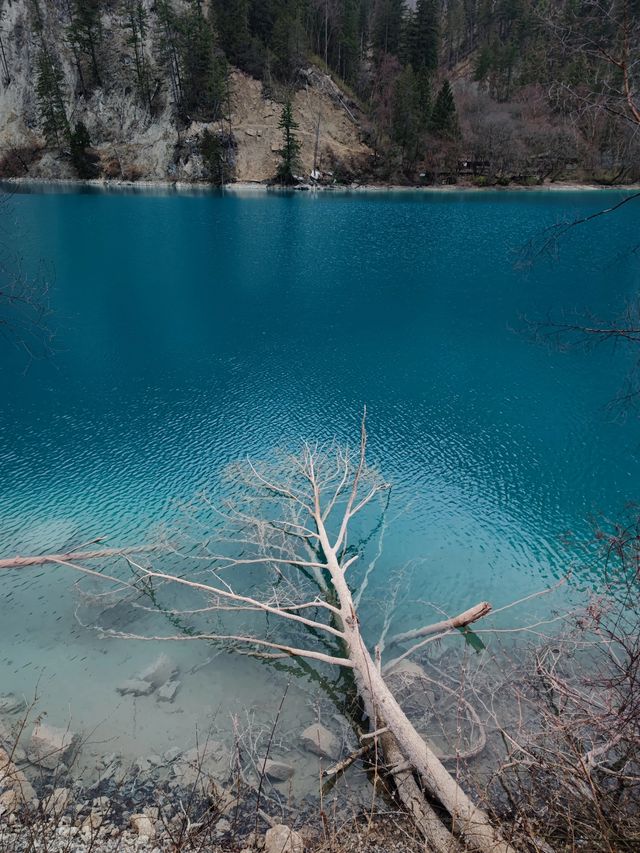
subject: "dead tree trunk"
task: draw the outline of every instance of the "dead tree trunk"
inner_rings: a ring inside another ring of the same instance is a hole
[[[130,633],[103,632],[112,636],[159,640],[211,640],[241,645],[264,657],[294,656],[351,669],[372,730],[377,733],[388,765],[399,778],[399,794],[431,848],[438,853],[451,853],[461,848],[456,835],[470,848],[486,853],[515,853],[482,809],[477,807],[415,728],[396,699],[364,641],[347,575],[360,554],[348,555],[347,545],[351,524],[388,486],[366,462],[366,434],[363,420],[359,450],[355,454],[338,446],[323,448],[305,446],[300,457],[289,457],[283,466],[233,470],[234,481],[247,487],[239,506],[228,504],[223,514],[230,529],[216,541],[220,554],[203,545],[203,557],[209,577],[206,582],[150,569],[135,563],[129,553],[126,564],[147,584],[154,585],[154,596],[165,584],[185,586],[204,595],[209,605],[200,612],[217,612],[222,620],[246,616],[247,611],[268,620],[262,637],[235,630],[214,635],[207,630],[174,636],[143,637]],[[80,554],[38,558],[20,558],[4,562],[4,567],[20,567],[48,560],[72,567],[112,582],[116,579],[78,565]],[[423,636],[469,623],[489,612],[490,605],[483,603],[451,620],[421,629],[414,636]],[[243,576],[251,569],[260,569],[266,581],[261,594],[243,592]],[[305,640],[272,639],[267,627],[274,619],[303,635]],[[424,800],[412,774],[416,775],[433,798],[439,801],[449,815],[446,826]],[[322,634],[341,649],[336,655],[307,646],[308,638]],[[233,545],[242,551],[242,557],[228,556]],[[82,557],[93,558],[97,552],[87,552]],[[244,569],[234,581],[234,569]]]

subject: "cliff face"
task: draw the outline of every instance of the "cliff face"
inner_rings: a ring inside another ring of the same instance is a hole
[[[53,179],[78,177],[65,146],[46,144],[37,93],[38,54],[44,39],[61,71],[61,91],[70,127],[81,121],[88,129],[100,176],[113,179],[199,181],[208,175],[199,147],[204,131],[231,134],[230,156],[237,181],[263,181],[274,177],[282,134],[278,127],[282,105],[265,95],[262,83],[235,69],[230,70],[230,91],[224,118],[212,123],[180,118],[171,97],[171,83],[167,71],[152,60],[157,49],[157,31],[150,25],[144,35],[144,49],[152,67],[153,111],[144,105],[136,90],[134,62],[126,28],[122,24],[122,6],[117,2],[103,4],[100,19],[100,84],[83,85],[82,67],[68,38],[69,6],[67,0],[40,0],[41,33],[34,26],[32,0],[5,0],[1,2],[2,78],[0,82],[0,175]],[[302,73],[292,102],[301,146],[302,173],[310,174],[316,155],[319,168],[331,171],[337,161],[345,171],[359,171],[372,153],[362,141],[357,108],[321,70],[311,66]],[[156,14],[154,0],[142,0],[150,23]]]

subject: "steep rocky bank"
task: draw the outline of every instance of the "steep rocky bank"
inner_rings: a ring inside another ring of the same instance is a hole
[[[105,69],[103,84],[82,91],[71,45],[66,36],[67,19],[64,4],[53,1],[42,5],[44,20],[43,31],[48,45],[55,45],[55,54],[62,73],[65,106],[70,125],[83,122],[89,133],[99,171],[98,176],[106,179],[192,182],[208,178],[199,145],[206,130],[232,135],[231,157],[235,181],[267,181],[275,175],[282,133],[278,127],[282,104],[266,93],[261,82],[236,69],[231,69],[228,109],[224,119],[213,122],[185,120],[177,116],[162,69],[154,69],[155,102],[153,112],[143,106],[135,90],[130,59],[117,3],[101,15],[103,41],[111,47],[100,59]],[[65,146],[48,145],[43,132],[36,89],[38,42],[27,0],[4,0],[1,33],[5,71],[0,82],[0,177],[28,177],[36,179],[72,179],[78,177]],[[357,106],[343,94],[328,74],[311,65],[302,71],[292,102],[302,148],[300,158],[304,177],[311,172],[315,160],[319,168],[331,171],[337,164],[348,173],[358,172],[371,153],[361,139],[360,117]],[[151,56],[154,49],[154,32],[148,30],[146,49]],[[150,15],[152,2],[145,3]]]

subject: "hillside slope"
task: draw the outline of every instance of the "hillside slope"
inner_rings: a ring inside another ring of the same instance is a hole
[[[67,40],[64,4],[52,1],[43,6],[45,43],[53,45],[61,70],[66,109],[70,127],[80,121],[87,127],[100,175],[110,179],[189,181],[205,180],[208,174],[199,148],[204,132],[232,134],[233,143],[230,153],[236,181],[267,181],[275,175],[282,133],[278,126],[282,105],[264,93],[262,83],[237,69],[229,70],[230,98],[225,116],[215,121],[186,121],[178,115],[167,94],[169,83],[161,69],[155,69],[154,85],[157,94],[152,115],[134,94],[131,65],[116,4],[101,15],[102,38],[111,48],[101,61],[106,70],[103,85],[84,93],[80,88],[72,49]],[[67,147],[48,144],[42,129],[36,83],[38,71],[37,44],[28,0],[4,2],[2,22],[2,45],[9,74],[4,77],[0,90],[0,175],[53,179],[77,178]],[[313,168],[317,139],[317,166],[330,169],[337,160],[347,169],[354,168],[371,153],[362,141],[357,106],[345,97],[328,75],[311,65],[301,71],[293,100],[301,147],[301,171],[307,176]],[[154,33],[148,32],[146,50],[152,53]]]
[[[331,0],[143,0],[0,0],[0,176],[225,182],[270,180],[276,175],[282,138],[278,123],[288,102],[300,146],[300,162],[286,171],[286,182],[308,177],[315,163],[324,181],[423,184],[468,182],[478,186],[540,183],[561,180],[627,183],[640,180],[640,65],[637,60],[640,29],[637,0],[620,0],[602,5],[593,0],[560,0],[550,6],[542,0],[483,2],[476,0]]]

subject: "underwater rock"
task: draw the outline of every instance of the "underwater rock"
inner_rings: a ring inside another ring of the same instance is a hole
[[[176,747],[170,749],[163,753],[163,760],[168,763],[172,763],[182,754],[182,750]]]
[[[157,696],[157,701],[168,702],[172,702],[181,685],[181,681],[173,680],[165,683],[158,689]]]
[[[15,738],[6,726],[5,726],[0,719],[0,747],[3,747],[10,752],[14,751],[13,750]]]
[[[39,721],[34,728],[27,750],[27,755],[30,762],[44,768],[53,770],[61,763],[69,764],[75,757],[78,751],[80,743],[79,735],[69,730],[52,726]]]
[[[427,676],[423,667],[418,664],[405,659],[393,666],[388,675],[388,678],[392,683],[395,682],[394,689],[397,683],[400,687],[409,686],[414,682],[419,682],[419,689],[421,697],[425,704],[430,705],[434,704],[436,697],[431,681]]]
[[[116,688],[117,692],[123,695],[143,696],[148,695],[153,692],[155,688],[154,684],[150,681],[137,678],[133,678],[125,681]]]
[[[295,772],[294,768],[290,765],[282,761],[266,758],[259,766],[259,771],[264,773],[271,781],[279,782],[283,782],[292,778]]]
[[[199,749],[193,748],[183,753],[173,765],[173,772],[175,779],[181,787],[187,788],[197,783],[205,785],[215,785],[214,780],[225,778],[228,774],[230,756],[228,751],[224,745],[217,741],[210,741]]]
[[[319,756],[325,758],[332,760],[338,760],[341,750],[341,744],[337,737],[325,727],[316,723],[306,728],[301,735],[301,739],[306,749]]]
[[[160,654],[152,663],[135,677],[136,679],[148,682],[152,684],[154,688],[160,687],[172,679],[173,675],[177,673],[178,669],[168,656],[164,654]]]
[[[141,773],[145,773],[150,770],[151,766],[147,758],[143,757],[138,757],[134,762],[133,766],[137,771]]]

